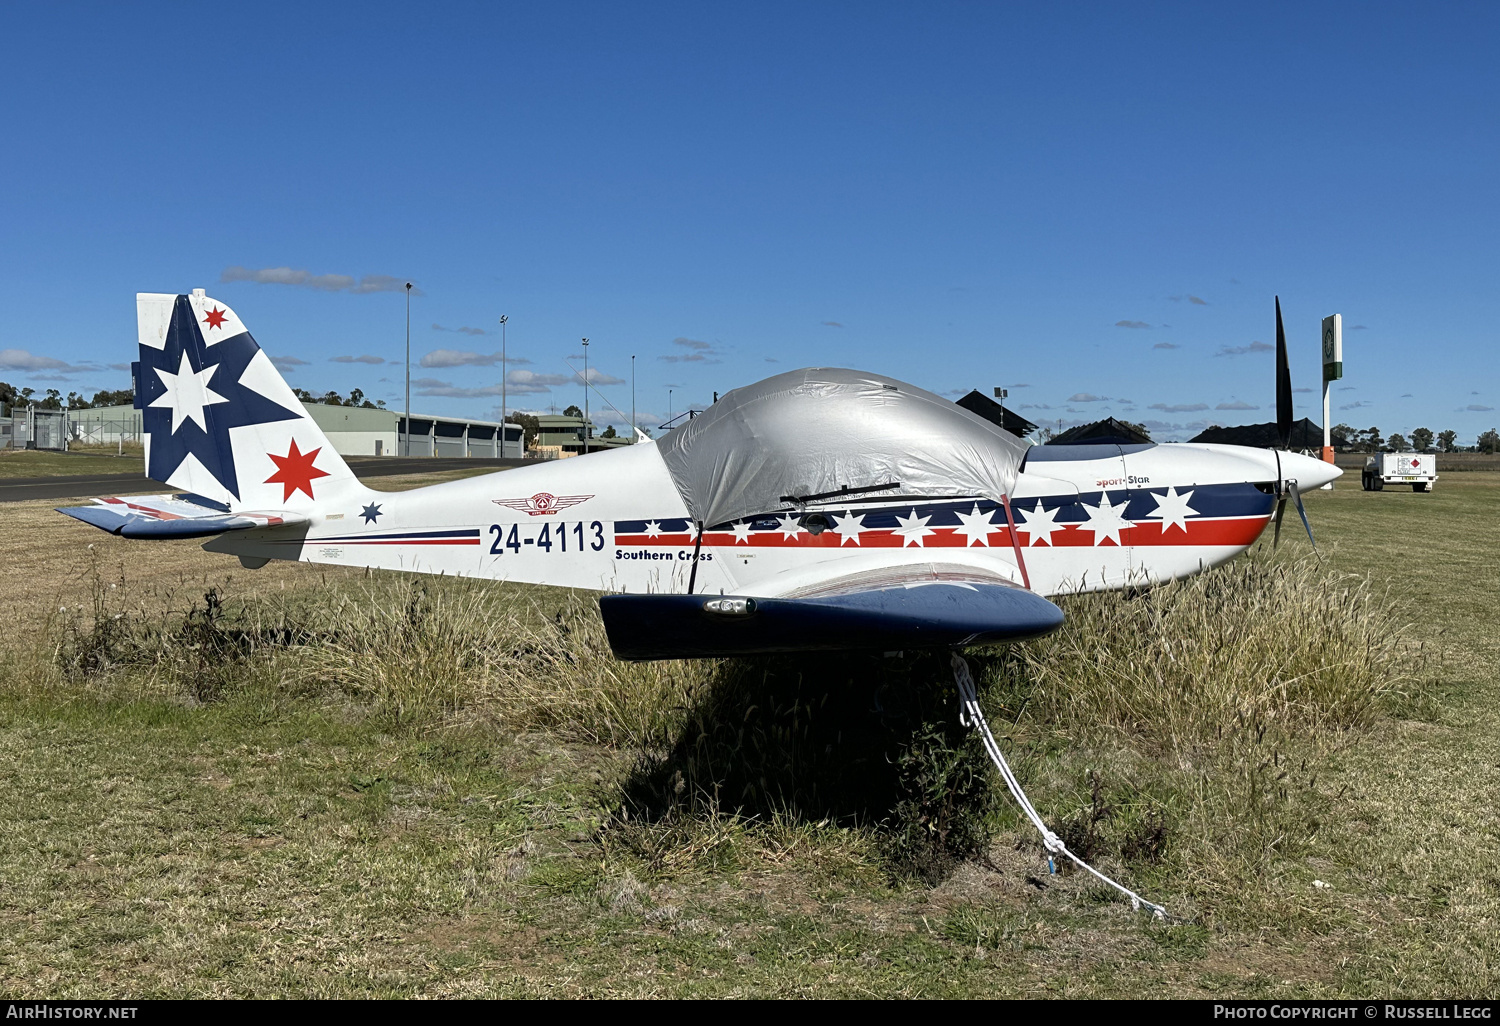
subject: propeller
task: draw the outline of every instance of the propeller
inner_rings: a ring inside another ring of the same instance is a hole
[[[1280,444],[1277,451],[1278,479],[1278,497],[1273,538],[1273,548],[1278,547],[1282,522],[1288,497],[1292,498],[1315,552],[1317,547],[1296,480],[1285,478],[1281,468],[1280,452],[1290,451],[1293,427],[1293,400],[1286,341],[1281,308],[1278,295],[1275,300],[1276,320],[1276,404],[1277,428]]]

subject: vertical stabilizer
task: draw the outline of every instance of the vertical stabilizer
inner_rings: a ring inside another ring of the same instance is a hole
[[[192,295],[138,294],[139,361],[133,367],[137,408],[142,411],[147,476],[227,506],[232,510],[311,510],[358,481],[230,307],[195,290]]]

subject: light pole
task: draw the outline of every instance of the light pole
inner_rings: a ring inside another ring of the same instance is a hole
[[[632,411],[632,417],[631,421],[632,433],[631,440],[633,445],[637,439],[636,414],[635,373],[635,365],[636,355],[631,355]]]
[[[672,424],[672,411],[673,413],[672,399],[673,389],[669,388],[669,414],[668,425]]]
[[[1003,402],[1008,396],[1008,389],[1001,387],[995,387],[993,390],[994,395],[1001,409],[1001,427],[1004,428],[1004,409]]]
[[[405,376],[405,436],[404,455],[410,458],[411,414],[410,391],[410,301],[411,291],[413,286],[411,282],[405,282],[406,302],[406,333]]]
[[[584,420],[583,428],[584,448],[585,455],[589,452],[589,416],[588,353],[589,339],[585,337],[582,341],[584,352],[584,371],[583,378],[585,393]]]
[[[505,426],[507,413],[506,394],[507,381],[506,327],[508,320],[508,315],[501,315],[500,322],[502,329],[502,418],[500,430],[501,436],[501,455],[505,456],[506,438],[506,430]]]

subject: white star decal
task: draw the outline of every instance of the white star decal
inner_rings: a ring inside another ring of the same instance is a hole
[[[193,372],[186,351],[182,355],[179,372],[175,375],[157,368],[156,372],[166,388],[166,392],[150,403],[150,407],[163,407],[172,409],[172,421],[171,432],[175,433],[185,421],[191,419],[207,433],[207,426],[204,414],[205,407],[229,401],[226,397],[220,396],[207,386],[217,369],[217,365],[208,367],[200,372]]]
[[[1094,534],[1094,545],[1100,545],[1105,540],[1110,540],[1121,546],[1120,531],[1135,526],[1118,512],[1125,507],[1113,507],[1106,492],[1102,492],[1099,506],[1082,505],[1089,522],[1079,526],[1079,530],[1088,530]]]
[[[981,515],[976,504],[970,514],[956,513],[962,525],[955,529],[955,534],[965,536],[968,540],[966,548],[977,544],[988,547],[988,535],[998,532],[1003,529],[993,523],[994,510]]]
[[[1056,518],[1061,509],[1046,510],[1042,502],[1038,500],[1035,509],[1029,512],[1017,505],[1016,511],[1022,517],[1023,523],[1017,526],[1017,532],[1025,532],[1029,535],[1028,545],[1045,543],[1050,546],[1050,537],[1052,533],[1066,529],[1065,525],[1056,523]]]
[[[736,544],[743,543],[748,544],[750,537],[752,526],[749,521],[734,524],[731,528]]]
[[[646,522],[644,533],[649,538],[655,538],[664,533],[659,522],[655,521]]]
[[[799,533],[803,533],[806,529],[802,527],[797,517],[788,516],[779,517],[779,531],[785,540],[795,541]]]
[[[1163,495],[1149,493],[1156,503],[1158,508],[1144,516],[1152,518],[1160,518],[1163,535],[1173,526],[1179,527],[1186,534],[1186,519],[1200,514],[1188,505],[1194,493],[1191,489],[1179,496],[1173,486]]]
[[[892,532],[903,537],[903,548],[914,544],[920,547],[925,547],[924,538],[929,535],[936,534],[936,529],[927,528],[928,522],[932,519],[931,515],[919,518],[913,508],[910,518],[897,517],[899,527]]]
[[[866,529],[861,525],[865,515],[854,516],[847,509],[844,517],[834,516],[836,524],[833,531],[841,536],[840,547],[852,540],[858,546],[860,535]]]

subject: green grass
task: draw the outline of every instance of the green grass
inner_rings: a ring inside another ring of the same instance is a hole
[[[124,457],[111,454],[91,453],[66,453],[36,450],[2,449],[0,453],[0,480],[11,478],[19,479],[100,474],[143,474],[143,459],[138,449],[133,455],[128,448]]]
[[[335,578],[242,603],[234,579],[211,617],[195,592],[131,613],[104,595],[102,633],[88,608],[6,643],[0,692],[0,992],[16,996],[236,995],[403,996],[1419,996],[1499,993],[1500,839],[1492,803],[1500,773],[1499,542],[1490,526],[1500,478],[1480,472],[1444,480],[1432,495],[1340,489],[1308,498],[1327,564],[1308,564],[1305,538],[1174,590],[1072,599],[1064,632],[1010,654],[974,653],[987,708],[1038,808],[1070,841],[1183,918],[1157,925],[1077,874],[1048,877],[1038,847],[954,725],[940,662],[759,660],[631,666],[610,662],[588,600],[565,592],[394,577]],[[946,816],[987,841],[913,872],[909,849]],[[946,813],[934,793],[962,795]]]

